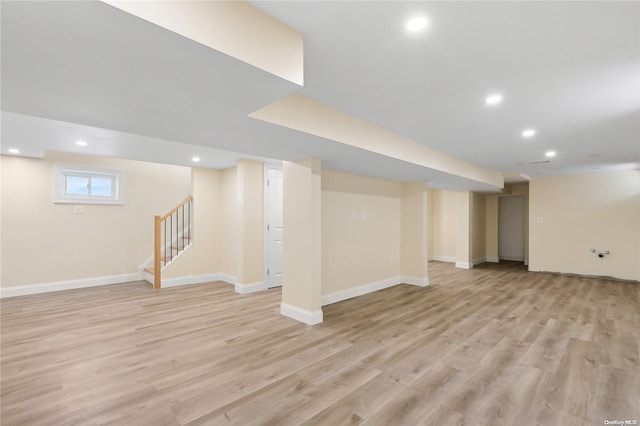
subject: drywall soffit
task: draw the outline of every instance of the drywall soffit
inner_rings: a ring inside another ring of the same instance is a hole
[[[431,169],[490,185],[497,189],[502,188],[504,183],[502,174],[486,168],[461,160],[368,122],[333,108],[297,93],[293,93],[251,113],[249,117],[331,140],[396,159]]]

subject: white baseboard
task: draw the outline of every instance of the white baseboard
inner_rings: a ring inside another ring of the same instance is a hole
[[[223,281],[222,276],[224,274],[216,273],[212,273],[210,274],[194,275],[171,278],[163,278],[161,281],[161,288],[166,288],[179,286],[186,285],[206,283],[206,282]]]
[[[526,257],[524,260],[524,265],[528,266],[529,265],[529,261]]]
[[[236,278],[237,277],[222,273],[213,273],[209,274],[192,276],[186,276],[167,279],[163,279],[161,286],[162,288],[201,283],[215,281],[221,281],[233,285],[236,293],[241,294],[247,294],[265,290],[267,289],[266,284],[262,282],[260,282],[245,284],[238,283]]]
[[[310,311],[299,308],[285,303],[281,303],[281,307],[280,312],[283,315],[309,325],[314,325],[323,322],[323,313],[321,309],[314,311]]]
[[[328,305],[359,296],[403,283],[402,282],[402,277],[397,277],[391,278],[343,290],[332,293],[322,296],[322,306]]]
[[[258,282],[246,284],[235,283],[235,292],[239,294],[247,294],[265,290],[267,289],[266,283],[262,282]]]
[[[235,276],[233,276],[223,273],[218,273],[217,275],[219,276],[219,280],[227,283],[233,285],[235,285],[237,280]]]
[[[107,285],[138,281],[143,279],[140,273],[131,273],[127,274],[100,277],[43,283],[20,286],[0,288],[0,298],[20,296],[59,291],[84,288]]]
[[[423,287],[429,284],[428,278],[422,278],[403,276],[399,276],[390,278],[339,291],[322,296],[322,306],[328,305],[383,289],[401,284],[407,284],[421,286]]]
[[[455,263],[455,267],[458,268],[466,269],[470,269],[474,266],[471,263],[467,262],[456,261]]]
[[[481,257],[483,258],[480,258],[472,260],[471,265],[474,266],[487,262],[486,257]]]
[[[456,262],[456,258],[455,257],[445,256],[431,256],[427,259],[430,261],[438,261],[445,262],[454,263]]]
[[[142,280],[145,280],[153,284],[153,276],[147,272],[143,271],[136,273],[132,273],[119,275],[62,281],[46,283],[42,283],[11,287],[0,288],[0,298],[11,297],[83,288],[123,283]],[[242,286],[244,291],[238,291],[238,285],[235,277],[221,273],[212,273],[210,274],[194,275],[162,279],[161,286],[163,288],[217,281],[222,281],[236,286],[236,292],[244,294],[265,289],[262,283],[255,283]]]
[[[427,278],[412,277],[406,276],[402,276],[401,279],[401,283],[423,287],[425,287],[429,285],[429,279]]]
[[[486,262],[495,263],[499,263],[499,258],[497,257],[491,256],[487,256],[486,258]]]
[[[508,256],[501,256],[500,258],[501,260],[514,261],[522,262],[525,261],[525,258],[521,256],[510,256],[506,255]]]

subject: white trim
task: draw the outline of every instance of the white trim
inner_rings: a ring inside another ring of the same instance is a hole
[[[499,263],[499,258],[497,257],[491,256],[487,256],[486,258],[486,262],[495,263]]]
[[[263,163],[263,236],[263,282],[268,283],[269,279],[267,271],[269,266],[268,264],[269,248],[268,233],[267,229],[268,221],[269,194],[268,181],[268,170],[273,167]]]
[[[190,238],[189,244],[185,246],[175,255],[171,261],[162,266],[163,271],[187,250],[193,246],[193,238]],[[184,236],[185,230],[189,230],[189,235],[193,235],[193,231],[190,225],[189,227],[185,227],[182,231],[175,236],[170,243],[171,247],[177,246],[178,240]],[[138,270],[141,271],[147,268],[154,266],[154,256],[153,254],[138,266]],[[166,250],[166,246],[161,247],[161,256],[165,257]]]
[[[427,259],[430,261],[437,261],[454,263],[456,262],[456,258],[455,257],[447,256],[431,256]]]
[[[457,268],[468,269],[472,269],[473,265],[472,264],[468,262],[456,261],[455,263],[455,267]]]
[[[403,276],[398,276],[343,290],[327,294],[322,296],[321,306],[323,306],[339,302],[356,297],[401,284],[406,284],[424,287],[429,285],[429,278],[423,278]]]
[[[199,284],[208,282],[219,281],[224,281],[221,276],[224,274],[216,273],[210,273],[212,274],[193,275],[171,278],[163,278],[161,281],[161,288],[166,288],[184,285]]]
[[[165,263],[163,267],[162,265],[161,271],[164,271],[180,257],[190,249],[193,245],[190,241],[189,245],[186,246],[175,255],[170,261]],[[165,250],[162,250],[162,256],[165,256]]]
[[[323,322],[323,313],[321,309],[314,311],[310,311],[306,310],[284,303],[281,303],[280,314],[309,325],[314,325]]]
[[[374,282],[360,286],[339,291],[322,296],[322,306],[328,305],[376,291],[393,286],[397,285],[403,282],[402,277],[396,277]]]
[[[145,269],[154,265],[154,257],[152,254],[151,256],[139,265],[138,268],[139,271],[143,271]]]
[[[528,258],[525,258],[524,261],[524,265],[528,266],[529,265],[529,261]]]
[[[107,285],[123,283],[143,280],[141,274],[137,273],[126,274],[100,277],[43,283],[20,286],[0,288],[0,298],[20,296],[59,291],[84,288]]]
[[[224,273],[218,273],[219,279],[218,280],[225,282],[229,284],[234,285],[236,284],[237,278],[234,276],[229,275]]]
[[[501,257],[500,255],[500,260],[514,261],[521,262],[525,261],[525,258],[521,256],[513,256],[505,255],[507,256],[502,255]]]
[[[54,204],[73,204],[82,205],[86,204],[105,205],[125,205],[125,171],[121,169],[110,169],[92,166],[63,163],[54,163],[54,183],[53,200]],[[84,195],[65,195],[65,176],[68,174],[75,174],[89,177],[98,176],[106,176],[111,177],[115,186],[113,189],[112,196],[104,197],[94,196],[90,194]]]
[[[267,290],[267,287],[265,283],[261,281],[262,282],[258,282],[246,284],[235,283],[235,292],[239,294],[248,294],[261,291],[263,290]]]
[[[423,287],[425,287],[429,285],[429,278],[425,278],[413,277],[404,276],[400,278],[402,279],[401,283],[418,286]]]
[[[474,266],[478,265],[479,264],[485,263],[487,258],[485,257],[481,257],[483,258],[480,258],[472,260],[471,265]]]
[[[169,278],[163,278],[160,284],[160,288],[164,288],[175,287],[183,285],[198,284],[206,283],[216,281],[221,281],[233,285],[235,284],[235,278],[225,274],[218,272],[210,274],[194,275],[186,275],[181,277]],[[230,278],[232,278],[233,282],[229,281]]]

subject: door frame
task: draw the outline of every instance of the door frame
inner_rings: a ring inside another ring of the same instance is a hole
[[[269,235],[267,230],[269,210],[269,189],[268,184],[269,170],[277,170],[282,171],[283,169],[282,165],[264,163],[263,170],[263,281],[265,289],[269,289],[269,278],[268,270],[269,268],[269,240],[268,242]]]

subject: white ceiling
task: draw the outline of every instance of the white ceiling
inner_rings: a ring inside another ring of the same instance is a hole
[[[313,156],[323,159],[324,167],[399,180],[426,180],[442,188],[488,190],[488,186],[246,117],[252,112],[295,91],[458,158],[505,173],[535,176],[640,165],[640,2],[255,2],[254,5],[303,33],[305,42],[305,84],[302,88],[100,2],[2,2],[2,153],[11,146],[79,152],[73,143],[79,136],[88,140],[87,153],[187,165],[194,154],[200,156],[205,167],[228,167],[241,157],[293,160]],[[404,28],[406,19],[417,12],[429,16],[430,25],[424,33],[408,35]],[[495,90],[505,95],[503,104],[487,108],[483,99]],[[544,159],[544,151],[552,149],[559,153],[550,163],[526,164]],[[526,141],[519,134],[527,126],[539,131],[535,137]]]
[[[599,167],[640,162],[640,2],[461,2],[254,2],[257,7],[305,34],[305,86],[300,93],[457,157],[506,173],[524,173],[531,176],[587,171]],[[403,29],[407,19],[415,15],[427,16],[430,23],[427,30],[419,34],[409,34]],[[502,93],[505,99],[500,106],[489,108],[484,103],[485,96],[494,92]],[[518,164],[542,160],[547,149],[559,153],[553,162],[535,166]],[[524,140],[519,133],[529,126],[539,131],[531,140]]]

